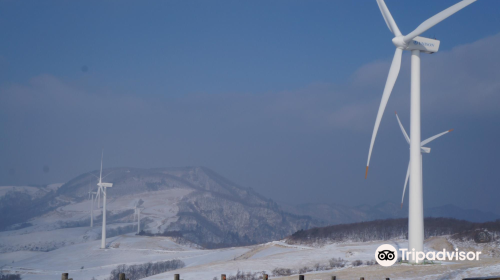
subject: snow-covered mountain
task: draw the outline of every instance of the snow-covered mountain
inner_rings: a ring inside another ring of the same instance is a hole
[[[108,189],[108,237],[136,231],[136,224],[133,220],[133,207],[139,203],[143,209],[141,213],[144,233],[152,235],[181,236],[184,241],[194,243],[206,248],[222,247],[252,244],[278,240],[299,230],[320,226],[392,218],[406,217],[407,213],[394,203],[384,203],[374,206],[364,205],[355,207],[321,204],[306,204],[291,206],[285,204],[281,206],[250,189],[241,187],[206,168],[200,167],[186,167],[182,168],[158,168],[152,169],[118,168],[104,169],[105,181],[113,183],[113,187]],[[102,210],[96,208],[93,228],[89,227],[91,203],[88,199],[89,190],[96,190],[98,171],[93,171],[79,176],[64,184],[56,184],[45,186],[0,186],[0,252],[31,251],[49,251],[66,246],[95,240],[100,237]],[[435,216],[450,217],[480,222],[496,219],[496,215],[475,210],[465,210],[450,205],[432,209],[425,209],[426,216]]]
[[[186,167],[184,168],[158,168],[154,169],[116,168],[104,170],[105,181],[113,183],[113,187],[108,189],[107,194],[108,223],[110,236],[134,231],[133,208],[139,202],[144,209],[141,213],[144,231],[149,234],[166,235],[181,235],[184,239],[208,248],[259,243],[282,238],[300,229],[305,229],[322,224],[308,217],[296,215],[285,212],[273,201],[265,198],[251,189],[238,186],[212,171],[202,167]],[[0,251],[33,250],[47,251],[71,244],[93,240],[99,237],[100,209],[95,211],[96,223],[94,228],[90,228],[90,202],[88,198],[89,189],[96,190],[98,171],[80,175],[56,189],[51,189],[42,194],[30,189],[30,193],[23,190],[6,192],[0,200],[0,209],[7,214],[0,219],[4,229],[12,229],[0,233]],[[18,222],[13,226],[12,221]],[[26,213],[19,216],[19,212]]]

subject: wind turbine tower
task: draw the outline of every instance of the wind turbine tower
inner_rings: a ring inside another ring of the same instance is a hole
[[[436,53],[439,48],[440,41],[418,36],[420,35],[440,22],[476,1],[477,0],[463,0],[426,20],[410,33],[406,35],[402,34],[383,0],[377,0],[377,3],[384,19],[389,29],[395,36],[392,41],[396,48],[395,52],[383,93],[382,98],[377,115],[371,140],[365,174],[365,178],[367,177],[370,160],[373,147],[379,126],[387,103],[398,76],[400,70],[403,50],[411,51],[411,101],[410,134],[410,180],[409,203],[409,218],[408,231],[409,251],[423,252],[424,230],[423,197],[422,181],[421,140],[421,118],[420,114],[421,110],[420,97],[420,56],[421,52],[428,53]],[[409,262],[415,262],[414,258]]]
[[[105,244],[106,236],[106,203],[107,197],[106,193],[107,193],[106,189],[110,187],[112,187],[113,183],[106,183],[102,182],[102,174],[103,158],[103,154],[102,152],[101,161],[101,165],[99,181],[97,185],[98,185],[98,195],[99,197],[101,192],[102,193],[103,199],[102,198],[103,204],[103,209],[102,214],[103,212],[102,232],[101,249],[105,249],[106,247],[106,242]]]
[[[89,192],[89,199],[91,200],[90,217],[90,227],[93,227],[93,219],[94,215],[93,217],[94,207],[94,196],[98,193],[94,192]]]
[[[143,209],[145,208],[135,206],[134,211],[135,209],[134,214],[134,221],[136,216],[137,216],[137,234],[141,233],[140,232],[140,214],[142,209]]]

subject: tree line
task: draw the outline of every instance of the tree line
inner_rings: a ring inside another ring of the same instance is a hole
[[[177,269],[185,267],[185,262],[175,259],[173,260],[156,262],[154,263],[151,262],[142,264],[130,265],[120,265],[116,268],[111,271],[110,277],[105,280],[119,280],[119,274],[124,273],[129,280],[136,280],[148,277],[154,275]]]
[[[319,227],[306,230],[299,230],[287,238],[287,243],[293,244],[300,243],[312,244],[312,243],[335,242],[362,242],[378,240],[401,239],[407,239],[408,235],[408,218],[402,218],[400,219],[393,219],[379,220],[347,224],[342,224],[323,227]],[[500,220],[482,223],[478,223],[450,218],[433,218],[429,217],[424,219],[424,233],[425,239],[434,236],[450,235],[451,238],[463,240],[476,240],[477,233],[482,232],[496,237],[500,232]]]

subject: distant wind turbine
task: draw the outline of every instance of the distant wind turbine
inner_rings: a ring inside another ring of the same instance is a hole
[[[442,136],[454,130],[452,129],[451,129],[440,133],[428,138],[425,140],[421,142],[421,155],[422,157],[422,153],[430,153],[431,149],[423,146]],[[410,163],[412,162],[409,162],[406,175],[403,193],[401,203],[401,209],[403,206],[403,204],[405,193],[406,188],[410,173]],[[410,139],[403,126],[401,122],[397,113],[396,111],[396,117],[404,137],[409,145],[411,145],[410,143]],[[422,172],[421,175],[422,177]]]
[[[92,192],[91,187],[91,179],[89,182],[89,200],[91,200],[90,217],[90,227],[93,227],[93,221],[94,203],[94,195],[98,194],[96,192]]]
[[[99,181],[97,185],[98,185],[98,192],[97,196],[100,197],[101,192],[102,193],[103,199],[103,209],[102,211],[103,215],[102,230],[101,249],[105,249],[106,247],[105,241],[106,239],[106,199],[107,201],[106,193],[107,193],[106,189],[113,186],[113,184],[111,183],[106,183],[102,182],[102,175],[103,157],[103,153],[102,151],[101,161],[101,165]]]
[[[141,233],[140,232],[140,216],[141,210],[145,209],[141,207],[139,207],[136,205],[134,209],[134,222],[137,215],[137,234]]]

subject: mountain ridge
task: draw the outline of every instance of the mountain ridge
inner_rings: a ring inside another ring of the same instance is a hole
[[[261,243],[282,238],[300,229],[324,224],[308,216],[289,213],[282,210],[280,206],[272,200],[264,197],[250,188],[241,187],[206,167],[185,167],[144,169],[122,167],[103,169],[104,181],[113,183],[113,187],[107,189],[107,212],[113,219],[108,219],[109,231],[114,230],[115,235],[134,231],[133,213],[132,209],[138,202],[142,201],[141,221],[146,223],[140,228],[149,234],[162,234],[175,232],[187,240],[207,248],[222,247]],[[66,228],[81,227],[89,222],[90,204],[88,192],[96,190],[98,171],[94,170],[75,177],[48,195],[37,199],[39,203],[36,213],[8,220],[26,224],[24,228],[25,232],[35,232],[39,230],[54,230]],[[96,228],[90,228],[84,232],[87,239],[96,238],[99,234]],[[29,201],[28,194],[22,194],[23,204]],[[22,211],[23,205],[18,205],[14,212]],[[96,219],[101,210],[94,210]],[[7,220],[2,216],[0,223]],[[35,246],[45,248],[54,246]]]
[[[344,224],[390,218],[401,218],[407,213],[399,208],[399,204],[384,202],[373,206],[365,205],[354,207],[331,204],[319,204],[309,203],[292,206],[285,203],[279,203],[267,198],[250,188],[242,187],[205,167],[181,167],[144,169],[138,168],[120,167],[104,169],[105,181],[115,184],[107,192],[108,237],[136,231],[136,223],[133,218],[133,208],[141,202],[141,228],[145,234],[154,235],[180,236],[187,241],[209,248],[247,245],[281,239],[299,230],[329,225]],[[59,186],[19,187],[17,192],[14,187],[0,187],[4,194],[0,196],[0,238],[0,250],[6,251],[21,250],[52,250],[68,244],[85,242],[99,238],[100,234],[99,217],[101,217],[101,209],[94,209],[94,228],[89,227],[91,202],[87,199],[89,190],[95,191],[100,171],[94,170],[80,175]],[[476,210],[467,210],[454,206],[446,205],[430,210],[426,209],[426,216],[439,216],[468,219],[481,222],[487,219],[497,219],[497,215]],[[11,246],[9,238],[17,233],[47,236],[42,240],[34,243],[26,236],[26,244]],[[64,232],[79,232],[71,238]],[[52,232],[57,232],[61,235],[58,240]]]

